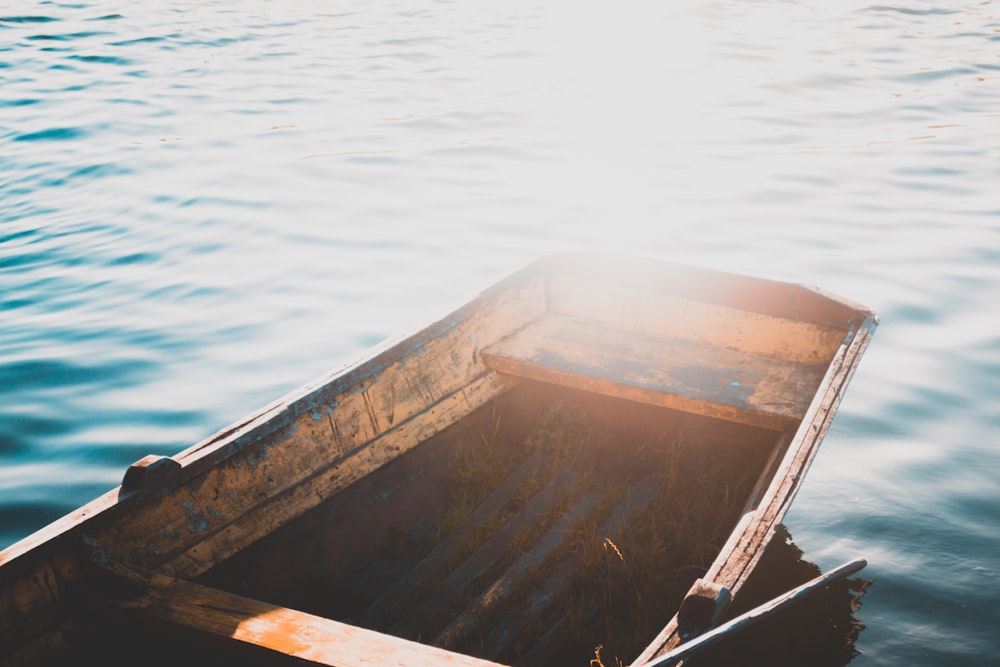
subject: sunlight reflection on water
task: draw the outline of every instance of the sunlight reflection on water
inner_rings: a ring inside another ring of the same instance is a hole
[[[352,360],[386,337],[415,329],[540,254],[581,249],[615,249],[821,286],[878,309],[883,322],[789,520],[797,543],[824,568],[867,551],[877,583],[865,597],[859,664],[947,664],[953,659],[993,660],[997,604],[985,594],[973,606],[947,600],[970,590],[966,577],[919,582],[918,569],[996,571],[995,492],[1000,331],[994,314],[1000,298],[1000,206],[995,193],[1000,161],[1000,19],[982,4],[878,6],[865,3],[627,2],[609,6],[568,3],[268,3],[241,0],[118,7],[106,3],[38,4],[0,11],[0,269],[0,543],[7,544],[117,483],[125,465],[147,453],[173,453],[326,370]],[[992,652],[929,648],[926,627],[947,617],[966,647],[992,646]],[[929,588],[940,609],[918,605]]]

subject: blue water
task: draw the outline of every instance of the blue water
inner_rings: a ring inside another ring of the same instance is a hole
[[[1000,14],[991,2],[737,2],[733,0],[611,3],[511,2],[180,0],[167,3],[7,2],[0,6],[0,547],[9,544],[119,483],[126,465],[148,453],[173,454],[329,369],[352,361],[384,338],[414,330],[540,254],[583,249],[612,249],[820,286],[876,308],[883,321],[786,523],[806,558],[827,569],[861,554],[870,558],[856,665],[998,664],[1000,610]]]

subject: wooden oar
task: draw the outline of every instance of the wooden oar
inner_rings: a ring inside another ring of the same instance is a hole
[[[744,613],[721,625],[684,643],[646,663],[631,667],[666,667],[716,641],[764,618],[798,600],[806,595],[835,581],[860,571],[868,564],[865,558],[858,558],[817,577],[769,601]]]

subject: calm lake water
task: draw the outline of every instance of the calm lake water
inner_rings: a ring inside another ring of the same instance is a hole
[[[412,331],[542,254],[585,249],[615,250],[820,286],[877,309],[882,321],[786,524],[806,558],[826,570],[860,554],[869,558],[856,665],[1000,665],[1000,109],[1000,7],[990,2],[704,1],[591,3],[515,0],[505,2],[257,0],[55,3],[0,1],[0,548],[118,484],[127,465],[149,453],[173,454],[329,369],[357,359],[384,338]]]

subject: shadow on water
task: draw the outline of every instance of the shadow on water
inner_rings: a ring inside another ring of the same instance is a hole
[[[743,665],[843,667],[859,654],[855,645],[864,624],[858,616],[862,596],[873,582],[862,577],[837,581],[767,618],[705,649],[685,662],[689,667],[707,667]],[[761,604],[819,575],[821,568],[802,558],[803,553],[794,543],[786,527],[780,525],[774,539],[744,588],[722,620],[724,622]]]

